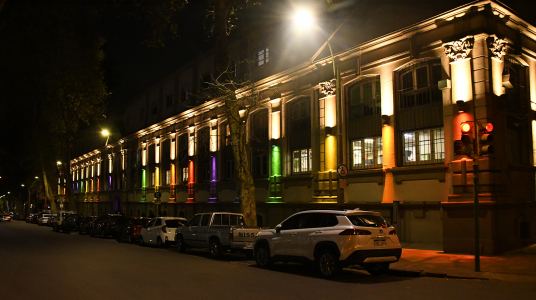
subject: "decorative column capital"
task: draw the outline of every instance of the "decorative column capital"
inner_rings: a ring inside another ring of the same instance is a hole
[[[507,42],[504,40],[494,37],[489,37],[487,41],[488,43],[488,48],[489,48],[493,58],[495,58],[499,60],[502,60],[502,56],[506,55],[506,50]]]
[[[331,96],[335,95],[336,89],[335,81],[334,79],[329,81],[323,82],[320,83],[320,92],[324,94],[326,96]]]
[[[455,61],[459,61],[467,58],[473,48],[474,44],[474,36],[468,36],[459,40],[443,44],[445,50],[445,54],[451,59]]]

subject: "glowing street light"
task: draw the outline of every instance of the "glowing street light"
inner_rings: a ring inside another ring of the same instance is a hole
[[[313,23],[313,16],[311,12],[309,10],[305,9],[301,9],[297,11],[296,12],[293,17],[294,25],[296,28],[305,29],[310,28],[310,27]]]
[[[110,134],[108,130],[104,129],[105,130],[102,130],[101,134],[108,137],[107,138],[107,139],[105,143],[105,147],[106,147],[109,140],[109,138]]]

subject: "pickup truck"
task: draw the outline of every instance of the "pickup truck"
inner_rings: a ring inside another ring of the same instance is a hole
[[[209,249],[210,255],[214,258],[220,258],[226,250],[235,251],[241,251],[248,257],[253,257],[253,243],[257,233],[265,229],[259,228],[247,228],[242,214],[225,212],[214,212],[210,213],[195,214],[192,218],[185,226],[179,227],[176,231],[175,241],[179,252],[184,252],[188,247]]]

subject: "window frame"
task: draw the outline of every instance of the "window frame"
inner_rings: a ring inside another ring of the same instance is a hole
[[[353,170],[359,170],[372,169],[383,168],[383,145],[382,136],[371,137],[358,139],[354,139],[350,141],[350,149],[352,161],[351,168]],[[366,160],[367,151],[366,142],[372,138],[372,147],[373,163],[367,166]],[[359,141],[361,145],[360,155],[357,155],[355,147]],[[356,157],[360,157],[361,163],[356,165]],[[377,160],[381,156],[381,161]]]
[[[441,164],[445,162],[445,150],[444,127],[435,127],[431,128],[414,130],[410,130],[401,132],[401,144],[400,151],[402,166],[426,165],[437,164]],[[406,147],[409,135],[413,135],[411,146]],[[421,140],[425,133],[428,133],[428,140]],[[411,148],[413,149],[412,154],[408,155],[407,152]],[[407,159],[414,154],[414,160],[409,160]],[[428,146],[430,151],[425,151],[428,153],[422,153]],[[437,132],[441,132],[441,137],[437,137]],[[424,155],[428,155],[429,159],[423,159]],[[443,151],[438,152],[437,148]]]
[[[292,164],[291,166],[293,175],[302,174],[307,174],[312,172],[312,148],[306,148],[302,149],[296,149],[291,151],[292,155],[291,160]],[[306,166],[306,170],[301,169],[305,160]],[[299,158],[295,157],[296,154],[299,154]],[[304,154],[306,155],[304,161]],[[295,159],[299,159],[298,161]]]

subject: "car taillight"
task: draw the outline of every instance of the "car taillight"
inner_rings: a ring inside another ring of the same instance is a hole
[[[232,227],[229,232],[229,241],[233,241],[233,232]]]
[[[347,229],[338,234],[341,235],[371,235],[371,232],[367,230],[359,229]]]
[[[391,229],[393,230],[389,231],[390,236],[391,235],[395,235],[396,233],[396,229]]]
[[[161,227],[161,229],[163,233],[167,233],[167,225],[166,227],[165,225]]]

